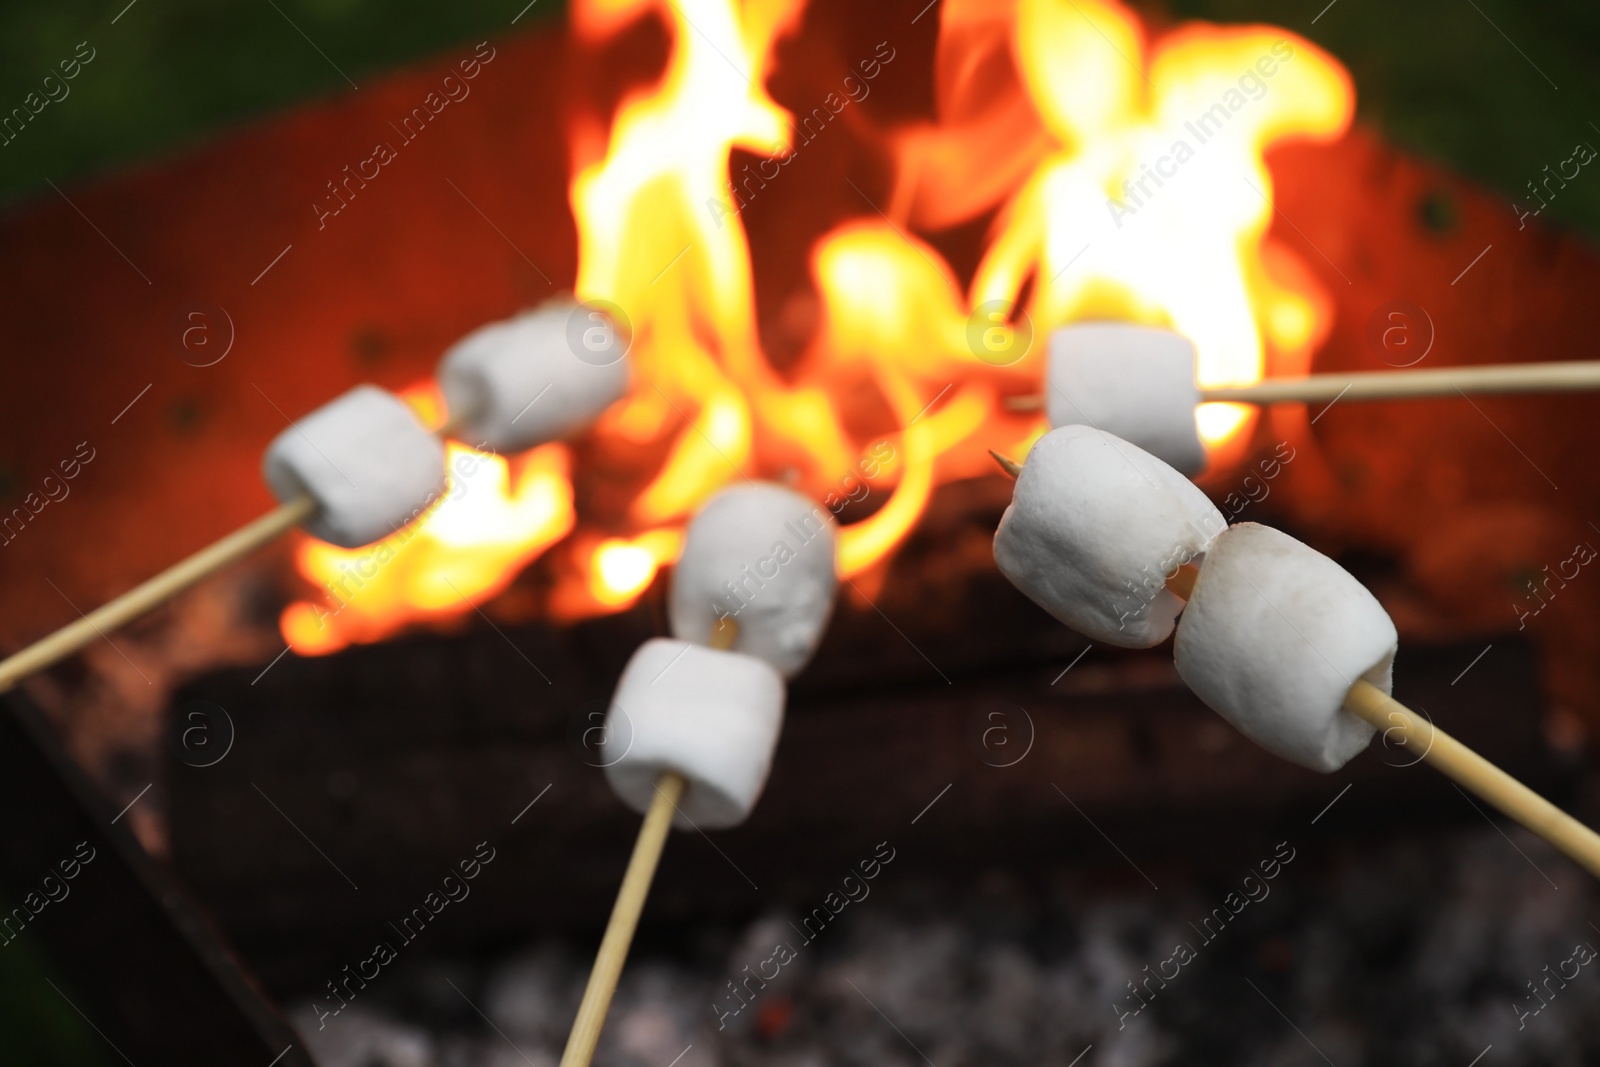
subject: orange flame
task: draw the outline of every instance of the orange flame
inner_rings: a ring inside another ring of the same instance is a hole
[[[621,422],[660,426],[689,418],[693,432],[680,433],[661,472],[634,502],[633,517],[647,525],[683,518],[709,493],[740,473],[751,457],[751,399],[736,377],[759,389],[776,386],[759,352],[754,323],[754,290],[744,226],[706,209],[722,200],[730,151],[736,147],[770,156],[787,148],[788,117],[762,87],[771,45],[799,13],[803,0],[770,0],[736,6],[724,0],[590,0],[573,5],[578,33],[598,37],[620,29],[620,20],[655,8],[673,29],[674,43],[665,73],[656,88],[629,97],[619,108],[606,158],[579,171],[572,185],[572,203],[580,237],[577,296],[604,299],[618,305],[632,321],[631,363],[636,381],[653,383],[636,391],[616,417]]]
[[[597,545],[591,558],[589,591],[597,603],[619,609],[630,604],[650,585],[661,566],[675,561],[682,547],[683,533],[678,529],[667,528],[647,532],[631,539],[607,538]]]
[[[1252,382],[1272,366],[1301,373],[1332,320],[1330,303],[1295,253],[1267,239],[1273,190],[1263,153],[1286,138],[1333,139],[1349,125],[1354,92],[1339,64],[1305,40],[1267,27],[1184,26],[1150,44],[1136,16],[1111,0],[946,0],[941,10],[936,119],[900,131],[894,144],[898,171],[887,214],[845,222],[819,238],[810,255],[818,313],[808,346],[780,377],[755,331],[755,280],[729,155],[736,148],[785,163],[803,135],[765,87],[776,42],[797,24],[805,0],[574,0],[573,29],[582,42],[605,42],[650,13],[667,26],[672,48],[660,80],[622,101],[605,142],[580,142],[570,197],[579,232],[578,297],[609,302],[628,318],[633,389],[593,429],[599,463],[612,468],[585,499],[585,522],[564,545],[546,612],[561,618],[619,610],[633,603],[680,550],[685,519],[724,483],[778,477],[810,493],[842,519],[837,563],[843,576],[858,576],[886,559],[915,526],[937,484],[989,472],[988,446],[1021,452],[1043,431],[1042,421],[1001,410],[1000,394],[1039,390],[1043,361],[1014,310],[1023,303],[1039,340],[1066,321],[1100,317],[1171,326],[1197,343],[1201,385]],[[567,448],[551,444],[510,461],[484,456],[476,473],[452,477],[452,495],[413,528],[379,545],[349,552],[308,540],[298,551],[299,567],[328,597],[289,606],[281,624],[296,651],[312,654],[382,637],[411,620],[457,615],[506,588],[516,572],[575,528]],[[988,245],[968,291],[922,231],[936,231],[997,209]],[[1208,404],[1197,415],[1214,460],[1248,435],[1252,409]],[[978,358],[990,335],[1015,346],[1013,359]],[[346,596],[349,587],[386,545],[391,558]],[[631,486],[619,501],[601,499],[618,483]]]
[[[940,43],[945,109],[958,114],[980,92],[993,112],[1008,95],[971,75],[1000,47],[992,28],[998,12],[1011,8],[1005,48],[1014,64],[1014,94],[1031,100],[1047,140],[1042,159],[1037,141],[1022,142],[998,159],[983,155],[982,166],[1007,170],[1007,156],[1039,161],[1025,181],[1004,198],[994,235],[972,286],[973,305],[1012,304],[1033,283],[1029,312],[1043,329],[1080,319],[1112,319],[1170,327],[1196,344],[1200,386],[1247,384],[1262,378],[1267,363],[1263,331],[1291,364],[1302,364],[1330,324],[1325,300],[1304,271],[1272,273],[1263,238],[1272,219],[1272,181],[1263,159],[1268,148],[1287,139],[1332,140],[1348,128],[1355,98],[1349,77],[1337,61],[1301,38],[1271,27],[1184,26],[1148,47],[1142,27],[1128,10],[1110,0],[1017,0],[1011,5],[950,0],[943,13],[945,27],[975,22],[992,30]],[[896,199],[936,226],[962,221],[1000,202],[990,187],[955,168],[929,176],[926,161],[973,136],[964,124],[913,130],[901,143],[906,161]],[[1196,413],[1202,439],[1214,449],[1248,430],[1255,408],[1209,403]]]
[[[348,550],[308,537],[296,547],[296,565],[304,576],[324,589],[321,599],[295,602],[286,608],[279,623],[286,641],[301,655],[325,654],[353,642],[376,641],[394,631],[398,620],[454,617],[473,610],[474,605],[503,591],[523,566],[569,533],[575,523],[567,448],[559,443],[542,446],[509,461],[452,443],[447,448],[449,482],[442,500],[412,525],[375,544]],[[426,421],[436,420],[439,408],[429,390],[417,389],[405,395]]]

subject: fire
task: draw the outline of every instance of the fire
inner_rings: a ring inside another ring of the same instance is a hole
[[[596,602],[609,607],[622,608],[630,604],[650,585],[660,567],[676,559],[682,547],[683,535],[681,530],[668,528],[645,532],[634,539],[607,538],[597,545],[591,558],[589,591]]]
[[[778,0],[742,5],[744,17],[726,0],[592,0],[574,5],[574,23],[580,35],[605,37],[652,7],[672,26],[674,45],[661,83],[622,102],[605,159],[581,168],[570,194],[580,237],[577,295],[615,303],[631,318],[634,345],[629,355],[638,381],[652,383],[636,392],[616,418],[623,422],[671,423],[671,415],[693,423],[677,440],[661,472],[635,501],[634,518],[649,525],[681,518],[749,462],[752,444],[751,398],[736,378],[758,387],[774,386],[760,355],[754,326],[754,289],[744,228],[737,218],[727,221],[705,207],[720,200],[731,150],[738,147],[769,156],[787,148],[788,115],[768,97],[763,82],[771,45],[801,11],[801,0]]]
[[[1013,304],[1031,283],[1030,315],[1045,328],[1080,319],[1112,319],[1171,327],[1196,343],[1201,386],[1248,384],[1261,378],[1267,364],[1263,330],[1292,364],[1325,332],[1330,320],[1312,318],[1324,304],[1302,271],[1291,286],[1273,278],[1264,238],[1272,216],[1272,180],[1263,160],[1266,150],[1285,139],[1330,140],[1345,132],[1353,111],[1353,87],[1338,63],[1311,43],[1272,27],[1185,26],[1150,44],[1130,11],[1105,0],[1015,0],[1006,47],[1014,64],[1014,93],[1026,96],[1038,114],[1046,144],[1029,140],[1006,154],[1038,160],[1021,186],[1003,196],[950,170],[928,178],[922,162],[969,134],[961,125],[915,131],[905,149],[914,166],[902,172],[901,200],[919,200],[919,213],[942,225],[962,221],[1000,203],[995,232],[972,285],[973,304]],[[973,106],[965,97],[997,91],[967,76],[977,62],[974,50],[997,48],[992,35],[940,41],[945,107],[958,113]],[[1201,436],[1213,449],[1247,430],[1255,409],[1214,403],[1197,412]],[[955,0],[946,9],[946,24],[1002,6]],[[1006,169],[1008,160],[984,158],[983,165]]]
[[[1349,124],[1354,97],[1346,72],[1308,41],[1269,27],[1183,26],[1151,42],[1134,14],[1110,0],[945,0],[941,10],[935,119],[901,130],[895,140],[896,177],[886,216],[864,214],[819,236],[809,255],[816,310],[810,341],[780,376],[757,336],[755,280],[742,212],[751,187],[730,172],[735,148],[786,167],[808,135],[765,89],[776,43],[798,24],[805,0],[574,0],[575,38],[595,47],[652,14],[668,28],[672,47],[659,81],[624,98],[605,137],[579,126],[570,196],[579,235],[578,298],[606,302],[627,320],[634,388],[593,429],[597,460],[611,469],[577,523],[566,446],[549,445],[517,458],[481,457],[472,475],[452,473],[451,495],[411,531],[353,553],[307,540],[296,562],[328,596],[290,606],[282,620],[285,637],[304,654],[380,638],[412,620],[457,615],[506,588],[519,569],[561,541],[547,613],[564,618],[624,609],[680,551],[687,517],[723,484],[758,478],[787,480],[840,517],[839,571],[859,576],[886,560],[915,526],[937,484],[986,472],[988,446],[1023,451],[1043,430],[1040,420],[1005,411],[1001,395],[1041,389],[1043,337],[1066,321],[1104,317],[1172,327],[1197,343],[1202,386],[1253,382],[1268,368],[1300,374],[1331,322],[1330,302],[1293,251],[1267,238],[1274,192],[1263,154],[1286,138],[1333,139]],[[988,244],[966,288],[927,235],[993,212]],[[1215,462],[1249,435],[1251,408],[1206,404],[1198,417]],[[603,489],[617,483],[631,488],[614,500]],[[452,445],[451,464],[474,453]]]
[[[301,655],[325,654],[353,642],[376,641],[394,631],[397,619],[445,619],[472,612],[474,605],[503,591],[521,568],[571,531],[574,520],[568,449],[562,444],[548,444],[509,461],[452,443],[447,448],[449,482],[442,500],[414,524],[375,544],[348,550],[307,537],[296,548],[296,565],[304,576],[323,590],[320,598],[290,604],[279,623],[286,640]],[[427,389],[405,394],[426,421],[437,421],[438,405]]]

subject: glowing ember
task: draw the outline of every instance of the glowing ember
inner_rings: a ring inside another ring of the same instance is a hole
[[[574,0],[572,26],[581,42],[601,44],[650,14],[667,26],[672,47],[659,82],[624,99],[605,138],[579,131],[570,199],[579,234],[578,297],[618,306],[630,322],[633,391],[594,427],[598,454],[612,466],[603,481],[630,485],[625,507],[595,505],[557,557],[547,611],[561,619],[624,609],[680,551],[684,521],[719,486],[749,477],[788,480],[840,517],[839,570],[854,577],[886,559],[916,524],[935,485],[989,472],[988,446],[1023,453],[1042,430],[1040,420],[1004,411],[998,397],[1041,388],[1043,336],[1066,321],[1105,317],[1172,327],[1196,341],[1202,385],[1251,382],[1267,368],[1302,374],[1331,319],[1330,304],[1294,251],[1266,239],[1273,189],[1262,153],[1287,138],[1336,138],[1348,125],[1354,101],[1348,77],[1330,57],[1299,37],[1266,27],[1184,26],[1150,44],[1133,13],[1105,0],[945,0],[941,8],[936,121],[901,131],[896,140],[897,182],[887,213],[844,223],[816,240],[810,262],[819,315],[809,345],[780,377],[755,333],[755,277],[729,155],[736,147],[784,166],[811,135],[766,93],[774,44],[797,23],[805,0]],[[295,650],[313,654],[383,637],[412,620],[458,615],[505,588],[520,569],[574,529],[567,449],[553,444],[509,461],[451,447],[451,464],[472,456],[476,468],[453,474],[451,496],[413,530],[354,553],[311,541],[299,546],[298,566],[327,596],[289,607],[281,624]],[[967,293],[937,250],[918,237],[998,209],[988,246]],[[1215,462],[1246,441],[1251,409],[1209,404],[1198,417]]]

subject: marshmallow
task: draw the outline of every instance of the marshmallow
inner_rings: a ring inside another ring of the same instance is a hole
[[[715,495],[688,524],[683,551],[672,577],[668,612],[673,633],[680,638],[706,644],[719,619],[729,616],[738,626],[734,650],[761,657],[788,677],[798,672],[813,655],[831,612],[836,585],[834,523],[827,511],[808,497],[774,484],[758,483],[729,488]]]
[[[1084,424],[1103,429],[1145,450],[1189,476],[1205,467],[1206,453],[1197,432],[1195,409],[1201,398],[1196,382],[1197,355],[1190,340],[1170,330],[1118,323],[1094,322],[1062,327],[1050,336],[1046,413],[1052,426]]]
[[[456,433],[470,443],[501,452],[520,451],[579,432],[627,391],[626,340],[599,306],[578,304],[564,296],[502,322],[486,325],[457,342],[443,357],[436,374]]]
[[[1226,528],[1226,520],[1201,491],[1179,473],[1136,446],[1091,426],[1075,425],[1051,430],[1035,444],[1016,482],[1013,501],[1003,515],[993,543],[998,568],[1017,587],[1052,616],[1094,640],[1122,647],[1153,647],[1167,638],[1185,602],[1165,589],[1165,579],[1183,563],[1200,560],[1215,537]]]
[[[263,458],[263,476],[274,495],[284,504],[308,495],[317,507],[305,524],[308,533],[346,549],[367,544],[392,534],[420,516],[444,490],[446,475],[445,447],[397,396],[370,385],[361,385],[299,420],[273,440]]]
[[[1342,708],[1351,685],[1362,679],[1389,694],[1398,638],[1392,621],[1371,593],[1333,560],[1278,530],[1244,522],[1217,537],[1200,569],[1191,599],[1177,626],[1175,653],[1177,671],[1202,701],[1267,750],[1312,769],[1331,773],[1367,746],[1376,728]]]
[[[685,777],[688,786],[673,821],[680,828],[721,828],[736,825],[748,816],[764,787],[783,720],[784,681],[771,665],[758,657],[713,649],[682,640],[657,638],[647,642],[636,651],[620,677],[607,718],[604,743],[599,750],[610,786],[631,808],[642,813],[649,809],[660,774],[671,770]]]

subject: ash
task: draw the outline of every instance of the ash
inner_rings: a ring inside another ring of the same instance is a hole
[[[1270,882],[1246,865],[1232,878],[1149,868],[1159,891],[1129,869],[1029,875],[893,871],[808,944],[796,928],[800,911],[773,910],[741,927],[708,923],[648,931],[631,956],[595,1060],[600,1067],[867,1067],[1250,1065],[1575,1065],[1600,1061],[1600,886],[1530,834],[1482,828],[1371,842],[1308,840]],[[323,1067],[556,1067],[587,973],[589,942],[550,939],[494,958],[416,964],[367,1007],[352,1005],[320,1031],[308,1006],[290,1014]],[[1203,922],[1218,907],[1237,903],[1252,884],[1265,887],[1220,930]],[[795,953],[763,987],[753,972],[772,974],[777,943]],[[1173,953],[1180,943],[1192,949],[1180,966]]]

